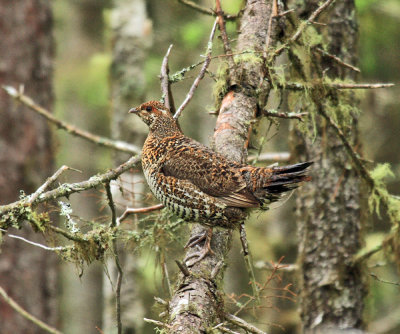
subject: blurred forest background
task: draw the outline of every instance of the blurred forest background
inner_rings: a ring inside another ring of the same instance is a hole
[[[54,71],[55,102],[53,111],[57,117],[96,134],[110,137],[112,128],[121,127],[120,123],[111,125],[117,98],[112,94],[111,73],[118,69],[112,68],[112,47],[115,42],[111,0],[54,0],[52,4],[54,13],[54,33],[56,44]],[[202,59],[200,55],[204,54],[213,18],[199,13],[177,1],[133,0],[139,10],[138,26],[144,35],[142,45],[137,46],[140,59],[140,71],[130,84],[130,107],[148,100],[160,99],[160,85],[158,77],[162,60],[169,45],[174,44],[170,58],[170,72],[174,73]],[[399,82],[400,64],[400,1],[357,0],[360,40],[359,51],[361,73],[358,82]],[[103,328],[103,313],[106,307],[103,296],[110,288],[108,273],[103,264],[94,262],[82,271],[73,264],[60,263],[59,302],[61,322],[59,328],[66,333],[98,333],[95,327]],[[389,182],[390,193],[399,194],[400,178],[400,86],[392,88],[358,92],[362,102],[360,122],[361,141],[365,158],[378,162],[389,162],[395,175]],[[284,255],[284,264],[296,262],[297,240],[294,216],[294,199],[263,214],[253,213],[247,223],[247,233],[256,269],[256,279],[261,282],[270,274],[268,263],[277,261]],[[165,260],[171,278],[178,272],[174,260],[180,258],[185,239],[181,237],[179,242],[165,243],[166,254],[150,245],[136,249],[127,247],[134,255],[135,288],[136,292],[135,308],[130,312],[135,321],[134,327],[137,333],[154,333],[154,325],[143,322],[143,318],[157,318],[158,310],[154,306],[154,295],[167,299],[168,293],[160,264]],[[400,332],[399,285],[382,282],[399,282],[399,276],[395,266],[384,254],[378,253],[368,261],[370,274],[368,281],[370,291],[367,301],[366,317],[369,330],[374,333],[396,334]],[[84,174],[70,173],[61,178],[62,182],[73,182],[81,180],[115,165],[115,161],[126,160],[129,156],[123,155],[116,158],[111,150],[88,143],[52,127],[56,156],[55,168],[65,165],[81,170]],[[215,123],[214,111],[213,80],[207,75],[180,120],[184,133],[207,145]],[[270,333],[296,333],[299,323],[296,300],[281,300],[272,296],[277,293],[271,290],[271,298],[254,320],[250,311],[247,317]],[[225,293],[237,295],[251,292],[238,238],[236,233],[225,283]],[[100,222],[108,213],[102,192],[94,191],[80,195],[74,195],[70,198],[75,215]],[[298,120],[285,120],[270,125],[266,119],[264,126],[268,140],[263,146],[263,152],[289,152],[288,141],[290,124]],[[367,244],[372,246],[381,242],[385,233],[390,227],[385,217],[374,216],[365,223]],[[136,192],[129,206],[138,207],[156,203],[139,179],[130,179],[125,184],[127,191]],[[133,129],[129,141],[141,146],[148,129],[138,119],[128,115],[128,106],[120,111],[125,127]],[[185,80],[172,85],[177,106],[183,100],[198,70],[187,72]],[[296,274],[283,270],[279,273],[282,278],[281,286],[292,284],[292,291],[297,292]],[[222,1],[223,10],[228,13],[237,13],[242,5],[240,0]],[[223,59],[213,59],[209,71],[216,72]],[[237,24],[228,21],[227,30],[230,35],[235,33]],[[220,43],[214,43],[213,55],[223,54]],[[214,1],[199,1],[204,7],[213,8]],[[255,149],[249,155],[256,154],[260,143],[254,143]],[[184,235],[188,228],[184,226],[177,233]],[[232,300],[232,308],[236,307],[233,299],[227,298],[227,307]]]

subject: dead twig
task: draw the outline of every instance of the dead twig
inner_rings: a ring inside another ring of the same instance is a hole
[[[301,113],[291,112],[287,113],[275,111],[276,110],[262,110],[262,113],[264,116],[281,118],[288,119],[296,119],[300,121],[303,121],[303,117],[309,114],[306,112],[299,112]]]
[[[252,289],[253,295],[256,300],[259,301],[260,296],[259,294],[259,290],[256,284],[255,274],[254,273],[252,259],[249,249],[247,238],[246,234],[245,225],[243,222],[241,225],[240,223],[240,237],[243,253],[245,263],[248,274],[250,278],[250,282]]]
[[[189,270],[185,263],[183,262],[181,262],[177,260],[175,260],[176,263],[178,267],[185,277],[187,277],[191,275]]]
[[[46,182],[37,189],[33,194],[29,196],[29,200],[28,203],[31,204],[49,187],[52,183],[58,179],[58,178],[64,171],[69,170],[73,170],[82,173],[82,172],[76,169],[71,168],[65,165],[63,165],[50,177],[46,180]]]
[[[115,294],[116,300],[116,310],[117,326],[118,334],[122,334],[121,306],[121,292],[123,272],[120,264],[117,246],[117,242],[116,238],[113,238],[112,243],[113,250],[114,254],[115,264],[117,268],[118,273],[117,277],[117,281]],[[105,186],[108,202],[112,215],[112,219],[110,225],[111,229],[117,226],[116,210],[114,202],[111,191],[110,182],[106,182]]]
[[[212,42],[215,34],[218,17],[214,22],[213,26],[209,39],[206,54],[206,58],[204,63],[198,75],[192,85],[185,99],[180,106],[176,112],[173,117],[176,119],[178,119],[180,115],[192,98],[195,90],[196,90],[200,82],[203,78],[206,71],[211,61],[212,46]]]
[[[259,162],[268,161],[289,161],[290,159],[290,153],[288,152],[270,152],[268,153],[263,153],[259,155],[258,156],[254,155],[249,156],[247,160],[250,162],[256,160]]]
[[[352,65],[345,62],[338,57],[329,53],[322,49],[318,47],[316,47],[315,50],[316,51],[324,56],[332,59],[339,64],[352,70],[359,73],[361,72],[360,69]]]
[[[37,104],[29,97],[23,93],[23,88],[21,88],[17,91],[14,87],[8,86],[1,87],[6,91],[6,93],[46,119],[50,122],[54,124],[59,128],[64,130],[68,133],[72,135],[77,136],[95,144],[113,149],[119,151],[132,154],[137,154],[141,151],[137,146],[121,141],[114,140],[104,137],[96,135],[84,130],[78,128],[66,122],[62,121],[58,119],[46,109]]]
[[[214,11],[210,9],[199,5],[189,0],[177,0],[181,3],[203,14],[209,15],[211,16],[215,16],[215,15]],[[233,15],[229,14],[225,15],[224,13],[224,18],[227,20],[236,20],[238,16],[239,15]]]
[[[22,240],[22,241],[37,247],[50,251],[55,251],[66,250],[70,248],[70,247],[67,246],[49,247],[39,243],[34,242],[20,236],[15,235],[11,234],[6,234],[6,236],[12,238]],[[0,228],[0,231],[7,233],[7,230]]]
[[[337,89],[341,90],[348,89],[370,89],[389,88],[395,85],[392,83],[343,83],[327,82],[329,83],[322,82],[323,87]],[[288,82],[283,85],[277,83],[277,87],[281,89],[285,89],[298,91],[305,90],[310,90],[316,88],[322,84],[307,84],[295,82]]]
[[[62,332],[50,326],[28,312],[19,305],[15,300],[10,297],[2,287],[0,287],[0,296],[2,296],[5,302],[10,306],[23,317],[32,322],[42,329],[49,333],[54,334],[62,334]]]
[[[164,57],[162,63],[160,77],[161,82],[162,98],[163,96],[165,106],[173,113],[175,112],[175,109],[173,97],[170,84],[169,73],[168,59],[173,45],[171,44],[168,49],[165,56]]]
[[[148,207],[136,208],[127,208],[123,214],[117,219],[117,225],[118,225],[124,220],[125,220],[128,215],[133,214],[142,213],[146,213],[162,209],[165,206],[162,204],[159,204]]]
[[[159,321],[153,319],[143,318],[144,321],[150,323],[155,324],[157,326],[164,327],[170,329],[171,327],[171,326],[163,322]]]
[[[400,282],[395,282],[384,280],[380,278],[375,274],[373,273],[369,273],[369,275],[379,282],[392,285],[399,286],[400,286]]]
[[[224,316],[226,320],[239,327],[242,328],[251,333],[260,334],[265,334],[267,333],[263,331],[254,326],[240,318],[234,315],[227,313],[225,313]]]
[[[287,42],[283,44],[278,48],[275,51],[272,55],[271,62],[272,63],[275,59],[278,56],[293,43],[296,42],[308,25],[312,24],[322,12],[330,6],[335,0],[327,0],[312,13],[306,21],[301,22],[297,30]]]
[[[220,0],[216,0],[215,2],[216,4],[216,8],[215,12],[217,16],[220,33],[223,43],[224,50],[225,54],[230,55],[232,54],[232,50],[230,46],[229,40],[226,32],[225,25],[224,14],[222,10]],[[234,60],[232,56],[228,56],[229,70],[234,70],[235,64],[234,65]]]

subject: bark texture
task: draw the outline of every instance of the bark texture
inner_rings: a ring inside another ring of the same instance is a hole
[[[231,246],[232,230],[214,228],[211,246],[215,254],[206,256],[203,260],[189,268],[191,274],[186,276],[181,274],[175,291],[169,306],[169,333],[204,333],[213,326],[223,321],[223,298],[222,285],[226,264],[227,256]],[[251,121],[255,118],[258,103],[260,96],[256,94],[256,90],[267,97],[269,90],[269,86],[263,84],[264,71],[262,59],[255,57],[248,61],[244,60],[237,62],[235,67],[229,69],[229,76],[227,80],[228,91],[222,99],[214,135],[214,145],[215,150],[233,160],[241,162],[246,161],[247,147]],[[272,1],[255,0],[247,1],[241,22],[236,52],[249,51],[249,50],[260,51],[264,50],[268,32],[268,24],[271,13],[271,7]],[[195,224],[191,231],[191,237],[206,231],[203,226]],[[189,256],[196,251],[196,246],[187,250]],[[271,33],[271,37],[274,41],[274,29]]]
[[[52,81],[52,64],[53,48],[51,7],[48,1],[34,0],[14,1],[0,0],[0,52],[1,56],[0,67],[0,85],[10,85],[16,87],[23,83],[26,92],[47,109],[51,109],[53,100]],[[18,198],[22,189],[26,194],[35,191],[53,171],[53,155],[49,128],[45,120],[32,113],[21,105],[17,105],[0,89],[0,204],[10,203]],[[0,284],[7,292],[14,299],[29,312],[51,325],[56,325],[57,315],[57,305],[55,300],[56,288],[56,257],[43,250],[24,243],[20,240],[5,238],[0,259]],[[23,318],[1,300],[0,305],[0,333],[38,333],[43,331]],[[44,243],[42,237],[29,228],[19,234],[30,240]]]
[[[293,152],[296,160],[313,160],[312,181],[304,185],[298,193],[297,206],[299,246],[299,260],[301,271],[301,316],[304,333],[327,333],[329,328],[336,330],[353,329],[361,328],[363,324],[362,316],[366,291],[362,276],[361,268],[352,264],[352,258],[360,248],[362,243],[362,226],[360,202],[360,179],[354,169],[341,141],[323,117],[316,115],[316,139],[296,131]],[[323,40],[328,46],[327,51],[350,64],[357,65],[357,26],[354,1],[337,1],[320,20],[328,24],[323,30]],[[304,66],[303,71],[308,81],[319,81],[322,77],[322,71],[326,70],[325,74],[332,78],[355,79],[355,72],[336,63],[331,58],[312,56],[311,62]],[[344,104],[358,105],[357,99],[353,96],[346,102],[336,90],[318,98],[313,97],[313,102],[318,114],[321,111],[327,112],[328,103],[342,111]],[[351,114],[349,123],[343,126],[343,130],[349,137],[352,144],[357,146],[357,120],[355,115]],[[305,1],[305,6],[300,16],[308,17],[318,6],[318,1]],[[310,123],[309,128],[311,134],[314,130]]]
[[[114,2],[111,20],[113,39],[111,78],[112,110],[112,137],[117,140],[124,140],[131,143],[139,144],[143,142],[148,131],[147,127],[133,117],[127,117],[129,109],[143,102],[145,95],[144,65],[146,58],[146,51],[150,47],[152,39],[151,28],[151,22],[147,17],[145,0],[119,0]],[[123,333],[141,333],[143,329],[145,311],[141,297],[139,285],[135,281],[140,275],[137,263],[137,257],[130,252],[125,252],[122,247],[119,251],[120,259],[124,273],[121,291],[121,318],[123,325]],[[126,205],[122,208],[129,207],[141,207],[141,199],[137,194],[134,199],[130,194],[143,193],[143,179],[131,173],[124,173],[117,182],[112,183],[112,191],[117,203]],[[105,305],[103,315],[104,324],[103,328],[106,333],[116,333],[116,322],[115,291],[110,284],[108,275],[104,275],[104,291]],[[109,275],[115,284],[117,280],[118,272],[114,259],[110,259],[108,265]],[[115,154],[114,161],[116,166],[126,160],[126,154]],[[121,194],[120,188],[131,187],[126,194]]]

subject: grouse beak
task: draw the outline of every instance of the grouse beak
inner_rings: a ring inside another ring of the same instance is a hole
[[[136,108],[132,108],[127,112],[130,113],[137,113],[140,111]]]

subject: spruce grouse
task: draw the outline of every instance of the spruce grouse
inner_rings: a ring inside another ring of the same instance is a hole
[[[309,179],[304,172],[313,162],[307,162],[281,167],[262,168],[238,163],[230,160],[183,134],[178,124],[168,109],[162,103],[155,101],[150,101],[128,111],[136,114],[149,126],[150,132],[143,146],[142,157],[142,165],[145,177],[153,194],[171,211],[184,220],[201,223],[210,226],[234,227],[235,223],[243,219],[243,209],[250,208],[256,208],[267,209],[269,204],[278,200],[281,194],[296,188],[298,183]]]

